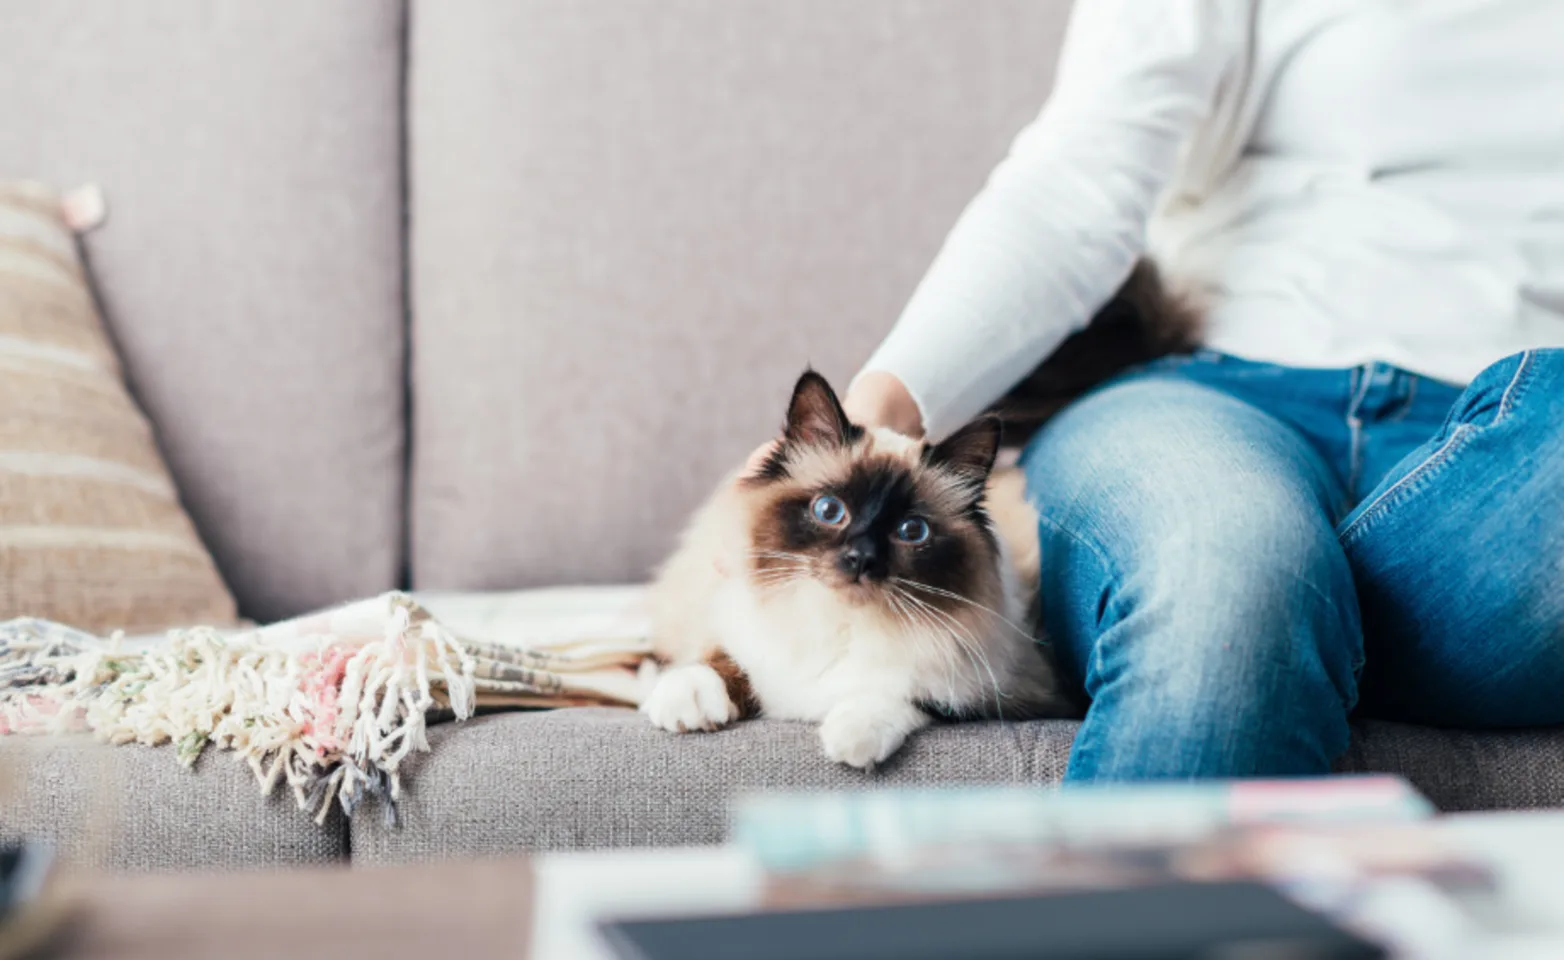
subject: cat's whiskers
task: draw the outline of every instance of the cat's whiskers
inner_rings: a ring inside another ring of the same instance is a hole
[[[972,651],[974,656],[980,659],[984,670],[988,673],[997,697],[1002,695],[1002,690],[994,674],[985,647],[972,632],[970,628],[963,624],[952,615],[918,598],[913,598],[925,607],[931,617],[936,618],[945,625],[955,639],[962,643]]]
[[[743,555],[749,559],[781,561],[781,566],[792,567],[806,567],[812,565],[813,559],[806,555],[788,552],[772,551],[748,551]]]
[[[768,589],[774,589],[804,580],[806,575],[791,571],[783,571],[754,578],[751,582],[756,587]]]
[[[972,599],[944,589],[902,578],[891,578],[899,585],[923,591],[933,595],[957,601],[973,607],[993,617],[1010,628],[1020,637],[1030,640],[1035,640],[1035,634],[1022,628],[997,611]]]
[[[971,654],[960,642],[954,647],[949,644],[936,644],[947,666],[947,675],[948,701],[953,707],[960,701],[956,690],[960,684],[960,671],[962,658],[976,666]],[[930,623],[935,635],[945,632],[925,614],[925,620]]]
[[[904,596],[926,612],[931,619],[941,621],[945,628],[973,662],[974,667],[980,667],[987,674],[994,693],[997,718],[1002,718],[1004,693],[986,653],[978,642],[963,625],[948,613],[909,593],[904,592]],[[914,583],[896,578],[903,585]]]
[[[940,636],[943,632],[937,624],[932,624],[924,613],[923,622],[930,628],[926,635],[932,648],[945,668],[945,702],[953,707],[961,701],[955,690],[960,684],[960,668],[962,668],[962,657],[972,658],[958,645],[954,647],[947,643],[940,643]]]
[[[955,701],[955,671],[956,665],[949,647],[938,643],[936,638],[927,632],[928,623],[922,618],[916,616],[903,591],[889,584],[885,596],[913,644],[919,660],[932,659],[937,666],[943,666],[947,684],[947,700]]]
[[[777,574],[791,574],[807,572],[811,569],[811,565],[802,563],[791,563],[767,568],[756,571],[751,574],[751,578],[761,578]]]
[[[946,666],[948,699],[953,705],[957,700],[955,691],[959,658],[964,657],[973,668],[977,669],[978,665],[964,643],[957,637],[949,637],[955,641],[954,649],[950,644],[941,644],[937,641],[951,633],[949,627],[936,622],[928,613],[925,605],[903,590],[892,585],[891,589],[897,593],[913,618],[917,621],[920,635],[925,629],[930,632],[926,634],[941,655],[940,659]]]
[[[775,562],[766,568],[753,571],[750,575],[750,582],[758,588],[762,588],[770,592],[806,578],[814,567],[812,559],[802,554],[782,551],[760,550],[746,551],[747,558],[770,560]]]
[[[756,550],[758,551],[748,551],[746,555],[751,558],[762,559],[776,559],[787,560],[802,563],[811,563],[811,558],[804,554],[782,551]]]
[[[812,567],[808,563],[792,562],[786,565],[759,571],[750,575],[749,581],[754,587],[770,592],[808,578]]]
[[[917,657],[921,661],[931,647],[937,655],[945,652],[938,643],[929,644],[930,639],[922,628],[922,624],[913,618],[906,603],[901,597],[900,589],[891,584],[886,592],[886,598],[907,636],[913,644]],[[947,690],[953,694],[952,678],[947,675]],[[939,658],[949,666],[948,656]]]

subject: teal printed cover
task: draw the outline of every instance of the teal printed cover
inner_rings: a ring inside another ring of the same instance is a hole
[[[1060,844],[1078,848],[1096,843],[1117,846],[1195,841],[1229,828],[1253,825],[1403,822],[1431,817],[1435,808],[1402,779],[1385,775],[1304,779],[1061,787],[993,786],[763,794],[739,798],[733,809],[732,840],[756,856],[761,866],[772,873],[804,872],[844,861],[919,859],[917,851],[932,846],[973,851]]]

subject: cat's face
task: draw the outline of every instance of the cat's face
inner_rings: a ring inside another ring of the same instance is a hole
[[[983,508],[984,487],[998,448],[998,422],[979,420],[935,447],[885,431],[869,431],[849,422],[829,384],[817,374],[807,371],[795,388],[781,445],[746,484],[750,492],[751,573],[758,587],[782,586],[806,578],[822,583],[854,604],[879,603],[894,612],[924,605],[943,611],[974,598],[991,598],[997,587],[997,545]]]

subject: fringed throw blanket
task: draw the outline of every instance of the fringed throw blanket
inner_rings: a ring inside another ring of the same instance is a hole
[[[334,802],[349,816],[365,798],[381,799],[390,823],[401,791],[400,764],[410,752],[430,750],[425,726],[441,714],[464,720],[480,709],[638,703],[642,682],[636,672],[649,653],[634,591],[584,590],[511,595],[429,597],[424,603],[405,593],[392,593],[322,613],[247,631],[223,632],[203,627],[172,631],[163,639],[100,638],[48,621],[25,619],[0,623],[0,734],[89,732],[110,743],[174,744],[178,761],[190,767],[208,747],[231,751],[253,769],[264,795],[286,782],[299,807],[323,821]]]

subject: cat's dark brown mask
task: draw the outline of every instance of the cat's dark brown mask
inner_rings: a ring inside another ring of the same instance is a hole
[[[941,609],[962,598],[991,596],[998,548],[983,506],[985,485],[999,445],[999,422],[988,418],[976,421],[933,447],[886,431],[867,430],[849,421],[834,391],[822,377],[809,370],[796,383],[780,444],[747,483],[757,499],[752,517],[753,571],[760,584],[781,584],[807,576],[845,593],[856,602],[910,594]]]

